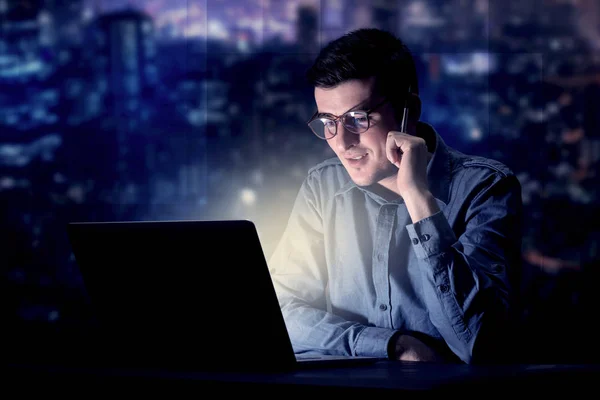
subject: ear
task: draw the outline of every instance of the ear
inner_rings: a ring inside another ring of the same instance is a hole
[[[410,123],[415,124],[419,121],[421,114],[421,110],[422,104],[419,95],[412,92],[410,96],[405,104],[403,100],[401,104],[394,105],[396,121],[399,125],[401,123],[404,109],[405,105],[408,105],[409,111],[409,119]]]
[[[416,122],[420,120],[422,108],[422,103],[418,94],[413,93],[412,92],[408,102],[409,106],[409,118],[410,120]]]

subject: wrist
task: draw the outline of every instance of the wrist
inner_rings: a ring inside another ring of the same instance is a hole
[[[429,190],[415,189],[402,196],[412,221],[414,223],[430,216],[440,211],[439,207],[433,195]]]
[[[433,196],[430,191],[427,187],[413,187],[413,188],[402,191],[402,197],[406,203],[413,203],[426,201],[428,199]]]

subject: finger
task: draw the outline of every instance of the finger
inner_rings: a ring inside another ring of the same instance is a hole
[[[398,151],[399,149],[397,145],[393,134],[391,132],[388,136],[386,143],[386,155],[389,161],[393,164],[397,166],[399,159],[399,155]]]
[[[386,154],[388,158],[393,165],[399,166],[399,163],[402,157],[403,152],[402,147],[406,145],[407,142],[411,137],[401,132],[391,131],[388,135],[388,139],[386,143]]]

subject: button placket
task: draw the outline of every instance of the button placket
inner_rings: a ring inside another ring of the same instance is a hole
[[[373,279],[376,291],[377,305],[375,306],[379,313],[378,319],[381,326],[388,326],[391,322],[388,314],[389,309],[390,295],[388,290],[385,289],[389,287],[389,271],[388,258],[390,245],[396,212],[396,206],[391,204],[385,204],[380,207],[377,224],[377,231],[375,237],[375,241],[373,259],[374,263],[373,268]]]

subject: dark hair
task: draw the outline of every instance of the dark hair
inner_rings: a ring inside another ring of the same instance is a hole
[[[375,90],[392,101],[396,109],[399,103],[405,99],[409,88],[412,93],[418,94],[418,80],[414,61],[411,52],[403,42],[392,34],[383,30],[372,28],[363,28],[345,34],[337,39],[333,40],[322,49],[314,62],[307,72],[306,77],[309,83],[314,87],[331,88],[348,80],[375,77]]]

